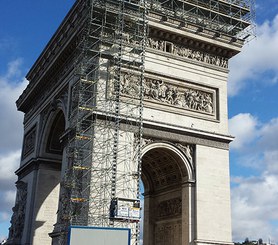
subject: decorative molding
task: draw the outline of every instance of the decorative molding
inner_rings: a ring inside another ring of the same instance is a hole
[[[181,57],[187,58],[196,61],[202,62],[220,67],[224,68],[228,68],[228,59],[220,56],[211,54],[202,50],[194,49],[187,47],[184,45],[178,44],[164,40],[162,40],[155,38],[150,38],[152,37],[148,38],[147,47],[156,50],[172,54]]]
[[[155,139],[149,138],[142,138],[142,146],[141,144],[142,148],[155,141],[153,140]]]
[[[189,145],[189,144],[184,145],[179,143],[174,144],[183,152],[189,161],[191,165],[192,167],[193,165],[194,149],[193,145]]]
[[[53,98],[52,96],[56,93],[53,93],[54,90],[62,84],[66,82],[65,79],[67,75],[69,75],[72,70],[74,66],[74,65],[71,61],[71,59],[68,59],[67,61],[62,64],[58,65],[57,64],[53,66],[53,70],[46,75],[43,79],[47,84],[47,86],[41,87],[37,86],[38,91],[32,101],[32,104],[29,104],[29,106],[25,112],[25,121],[29,119],[35,112],[37,110],[41,107],[41,104],[45,102],[48,99],[52,97],[52,101],[53,103]],[[74,54],[72,54],[71,58],[73,58]],[[17,102],[18,107],[19,106],[19,102]],[[24,91],[23,94],[25,93]]]
[[[193,166],[194,152],[194,146],[189,144],[187,144],[175,143],[174,145],[182,151],[185,156],[186,156],[188,160],[191,165],[192,166]],[[156,141],[156,142],[160,142],[157,140],[157,141],[153,138],[142,138],[142,143],[141,147],[143,148],[152,143]],[[171,144],[173,143],[169,142],[167,143]],[[163,142],[165,142],[164,140]]]
[[[64,115],[65,119],[67,118],[68,104],[69,95],[68,92],[68,87],[66,87],[59,91],[59,93],[53,99],[50,103],[50,110],[52,111],[56,111],[57,109],[61,109]]]
[[[184,82],[183,85],[176,85],[169,81],[147,77],[144,79],[143,89],[144,101],[156,102],[163,105],[172,106],[193,112],[197,112],[211,116],[216,116],[216,89],[209,89],[205,90],[189,84]],[[121,76],[120,87],[120,93],[124,96],[132,97],[133,98],[137,98],[140,91],[140,81],[139,77],[135,74],[126,73]]]
[[[153,100],[172,105],[186,109],[203,112],[209,114],[213,114],[215,110],[213,103],[213,93],[211,93],[196,89],[188,87],[174,86],[169,83],[165,82],[165,81],[146,78],[144,89],[144,98],[149,100]]]
[[[27,157],[29,155],[34,152],[36,140],[36,133],[37,129],[36,124],[24,137],[23,149],[22,158],[23,159]]]
[[[86,4],[82,1],[77,1],[77,2],[63,21],[56,32],[53,37],[40,56],[36,62],[27,75],[27,79],[31,82],[28,86],[28,90],[35,86],[38,79],[45,71],[49,65],[57,56],[61,51],[63,47],[67,45],[70,36],[71,38],[75,32],[81,27],[84,20],[83,16],[85,16],[86,10]],[[20,97],[21,97],[27,93],[26,89]],[[20,98],[19,101],[22,99],[24,98]]]
[[[157,217],[160,218],[172,217],[181,215],[182,211],[182,202],[181,198],[175,198],[173,199],[167,200],[160,202],[157,206]]]
[[[190,135],[185,132],[172,130],[169,130],[169,128],[148,128],[146,125],[144,128],[144,136],[142,137],[150,138],[155,137],[165,141],[176,142],[184,142],[180,144],[202,145],[206,146],[211,147],[228,150],[229,148],[229,142],[231,141],[226,141],[218,139],[216,134],[216,138],[208,138],[204,136],[202,136]]]
[[[25,219],[25,215],[27,196],[27,183],[26,183],[22,181],[18,181],[16,184],[17,190],[16,203],[12,210],[13,210],[13,214],[11,218],[11,226],[9,229],[9,233],[8,244],[21,244],[20,242],[22,235],[24,227]]]
[[[191,60],[208,64],[227,69],[228,67],[228,59],[222,55],[218,55],[208,52],[207,52],[200,47],[201,46],[199,42],[196,43],[196,48],[190,47],[189,43],[194,43],[193,39],[186,45],[182,43],[175,43],[174,41],[162,40],[160,39],[164,37],[157,38],[151,37],[147,37],[146,47],[158,51],[171,54],[179,57],[186,58]],[[116,32],[114,33],[104,33],[104,37],[108,39],[117,39],[121,38],[124,43],[128,45],[139,45],[138,41],[133,39],[135,38],[129,33],[121,33],[121,36]],[[215,51],[218,49],[214,47],[210,49]],[[166,32],[163,36],[167,36]],[[218,48],[220,53],[220,48]],[[208,47],[205,48],[209,49]],[[169,32],[168,35],[169,37]]]
[[[39,133],[40,131],[39,141],[41,141],[43,137],[43,135],[45,132],[46,127],[48,118],[50,114],[52,109],[53,109],[53,104],[48,104],[48,106],[41,111],[40,116],[40,126]],[[41,143],[42,142],[39,142],[39,146]]]

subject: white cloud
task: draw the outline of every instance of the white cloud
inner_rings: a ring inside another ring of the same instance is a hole
[[[18,112],[16,108],[15,102],[26,86],[27,82],[22,76],[21,68],[22,64],[22,59],[16,59],[8,64],[5,73],[0,75],[0,118],[1,116],[0,125],[0,174],[0,223],[3,224],[10,220],[12,209],[15,199],[15,182],[17,178],[14,172],[19,166],[20,160],[22,139],[23,135],[23,114]],[[0,237],[1,236],[7,235],[7,231],[1,231]],[[0,47],[1,49],[1,42]]]
[[[19,167],[21,152],[22,151],[18,150],[14,152],[9,152],[9,153],[5,155],[3,154],[0,155],[0,174],[1,172],[0,181],[0,191],[9,189],[11,185],[13,185],[16,180],[16,177],[14,173],[17,168]]]
[[[278,145],[277,141],[278,135],[278,118],[275,118],[264,124],[260,123],[257,119],[250,114],[240,114],[230,119],[230,130],[237,137],[231,152],[237,153],[240,164],[250,168],[257,168],[259,174],[253,177],[233,176],[231,179],[234,187],[232,189],[232,209],[233,231],[233,239],[236,241],[243,241],[247,236],[251,239],[256,239],[263,238],[266,242],[269,237],[277,240],[272,242],[278,243],[278,226],[272,224],[278,222],[278,168]],[[243,151],[238,151],[242,148],[246,149]]]
[[[248,113],[241,113],[229,119],[229,131],[231,135],[235,136],[234,140],[231,144],[231,148],[237,149],[241,149],[249,143],[253,141],[257,136],[257,128],[259,123],[257,119],[250,114]]]
[[[264,174],[260,177],[251,177],[240,181],[238,186],[232,189],[232,200],[233,234],[233,239],[236,241],[243,241],[247,236],[251,239],[257,239],[261,238],[266,241],[270,237],[274,238],[277,233],[277,228],[271,225],[271,220],[278,220],[278,207],[277,203],[278,193],[278,175],[270,175]],[[275,241],[277,244],[278,240]]]
[[[269,173],[277,174],[278,176],[278,147],[277,150],[273,151],[265,151],[264,153],[264,157],[266,168]],[[278,200],[277,201],[278,203]]]
[[[27,80],[21,77],[20,64],[21,66],[22,60],[18,58],[17,60],[10,62],[7,69],[6,74],[0,76],[0,110],[1,114],[0,127],[0,133],[1,137],[0,142],[0,153],[6,152],[12,150],[16,150],[21,147],[22,141],[23,128],[22,124],[23,120],[23,114],[17,111],[16,107],[15,102],[27,84]]]
[[[1,205],[0,212],[0,222],[10,221],[12,213],[12,207],[13,207],[15,203],[16,191],[14,187],[12,190],[8,190],[0,192],[3,194],[1,194],[2,198],[0,200],[0,207]]]
[[[12,205],[14,204],[16,194],[15,190],[8,190],[10,191],[6,191],[4,198],[5,202]]]
[[[257,27],[257,38],[253,40],[248,44],[244,46],[241,53],[233,58],[230,62],[230,70],[228,88],[228,92],[231,97],[239,93],[246,85],[247,81],[256,78],[262,83],[277,83],[278,71],[278,48],[277,50],[278,42],[278,15],[271,21],[266,21],[261,25]],[[266,76],[266,72],[268,72],[268,76]]]
[[[260,140],[259,145],[260,149],[267,149],[268,151],[271,150],[278,150],[278,118],[275,118],[261,128],[261,132],[262,136]]]

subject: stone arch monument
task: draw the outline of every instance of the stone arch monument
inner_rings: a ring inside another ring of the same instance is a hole
[[[88,141],[87,146],[95,152],[87,157],[95,160],[103,148],[99,147],[96,154],[96,147],[93,143],[101,137],[110,137],[99,130],[105,116],[96,110],[87,117],[86,113],[99,104],[102,110],[104,103],[100,100],[119,102],[119,98],[123,97],[122,103],[137,97],[141,92],[143,107],[142,121],[143,129],[140,141],[141,151],[141,170],[135,165],[123,175],[132,185],[136,185],[139,170],[145,188],[144,199],[144,220],[143,245],[197,245],[218,244],[232,245],[231,228],[229,167],[229,144],[233,139],[228,132],[227,90],[228,60],[239,52],[245,40],[235,36],[252,24],[243,17],[251,12],[249,6],[222,0],[183,1],[179,0],[157,1],[152,0],[140,1],[129,0],[115,1],[97,0],[85,1],[77,0],[74,5],[27,75],[29,84],[16,103],[19,111],[24,112],[24,137],[22,155],[20,166],[16,173],[18,177],[16,202],[13,212],[8,244],[62,244],[63,222],[68,218],[65,209],[70,200],[65,198],[66,173],[70,167],[69,158],[69,137],[72,133],[73,111],[78,107],[81,119],[80,128],[86,133],[94,134],[94,142],[89,141],[90,135],[77,135],[75,142]],[[119,129],[117,137],[131,139],[123,149],[132,148],[129,152],[136,152],[134,121],[128,127],[124,127],[128,120],[122,120],[117,124]],[[91,39],[89,52],[79,51],[80,44],[84,44],[82,30],[88,18],[88,5],[84,2],[92,2],[94,22],[89,35]],[[140,40],[131,34],[133,19],[124,16],[134,12],[148,15],[138,18],[143,24],[147,23],[147,35]],[[142,44],[143,49],[134,56],[142,56],[143,63],[133,63],[127,67],[127,60],[118,61]],[[128,8],[126,13],[115,17],[115,11],[111,9],[116,2],[121,4],[121,9]],[[121,32],[116,28],[109,29],[118,18],[122,29],[127,28],[128,32]],[[117,122],[112,113],[105,118],[107,125]],[[110,82],[119,79],[119,92],[115,95],[116,85]],[[82,72],[87,71],[86,76],[76,73],[76,66]],[[92,106],[78,104],[81,98]],[[88,60],[80,65],[80,54]],[[83,90],[83,94],[77,97],[75,89]],[[83,222],[90,226],[90,218],[85,217]],[[110,43],[112,39],[120,39],[120,44]],[[91,186],[86,195],[90,196],[94,191]],[[89,166],[79,167],[79,170],[87,170]],[[75,202],[80,202],[86,199],[75,198]],[[92,74],[98,74],[98,83]],[[89,204],[82,209],[90,211]],[[95,174],[91,171],[88,178],[92,178]],[[118,175],[111,175],[112,182]],[[107,159],[117,157],[108,154]],[[91,120],[100,124],[90,124]],[[213,13],[217,18],[210,19]],[[116,55],[121,48],[123,53]],[[121,113],[116,104],[115,110]],[[121,74],[115,75],[120,68]],[[96,51],[96,42],[100,43]],[[121,141],[115,142],[121,147]],[[135,238],[134,244],[140,244]],[[102,25],[98,26],[99,17]],[[112,21],[105,25],[104,21]],[[93,35],[99,35],[97,40]]]
[[[192,210],[192,203],[194,192],[193,190],[195,181],[193,162],[193,148],[189,145],[182,145],[163,142],[151,142],[143,149],[142,178],[145,187],[144,198],[144,244],[162,244],[166,241],[170,244],[188,244],[192,238],[193,234],[192,226],[194,221]]]

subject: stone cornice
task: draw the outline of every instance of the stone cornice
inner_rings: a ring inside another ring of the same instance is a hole
[[[182,45],[182,46],[197,50],[203,51],[212,54],[217,55],[222,57],[229,58],[233,56],[233,51],[229,49],[229,48],[225,46],[215,45],[215,43],[211,42],[210,43],[203,40],[204,39],[198,40],[190,36],[187,36],[185,32],[183,36],[181,33],[174,33],[169,30],[156,29],[155,27],[150,27],[149,36],[151,38],[157,38],[161,40],[165,40],[171,42]]]
[[[67,46],[63,51],[59,58],[55,59],[52,64],[51,64],[40,78],[32,83],[30,83],[16,102],[18,110],[28,114],[32,111],[33,114],[34,108],[39,106],[40,102],[42,102],[44,98],[50,97],[55,88],[65,82],[64,79],[71,72],[73,68],[73,64],[70,60],[73,56],[76,49],[75,41],[73,43]]]
[[[38,58],[26,76],[27,79],[31,82],[36,75],[37,77],[37,72],[42,68],[40,67],[44,67],[46,63],[50,63],[51,59],[57,55],[57,52],[56,54],[57,49],[61,49],[72,35],[80,26],[79,25],[81,21],[82,23],[83,18],[79,19],[83,14],[85,4],[81,4],[81,1],[77,1],[73,6],[60,25]]]
[[[41,88],[41,86],[46,86],[41,84],[43,81],[50,68],[52,69],[54,64],[56,65],[63,64],[68,57],[70,52],[72,52],[75,44],[72,41],[79,31],[81,26],[84,21],[84,9],[85,5],[83,1],[77,1],[64,19],[60,26],[48,43],[26,76],[29,83],[27,87],[23,92],[17,101],[17,105],[18,109],[25,112],[27,100],[30,100],[30,98],[38,93],[38,88]],[[67,49],[67,52],[64,51]]]
[[[207,145],[212,147],[224,149],[228,149],[229,148],[228,144],[235,139],[230,135],[225,135],[213,132],[206,131],[188,127],[184,127],[168,124],[161,123],[149,120],[144,120],[144,137],[153,137],[153,135],[159,138],[170,141],[178,139],[182,142],[193,144]],[[163,132],[167,132],[166,134]]]
[[[32,159],[26,163],[17,170],[16,169],[15,174],[19,177],[19,181],[21,179],[29,173],[34,170],[43,169],[48,169],[55,170],[59,171],[61,168],[61,161],[59,161],[52,159],[48,159],[39,158],[35,159]]]
[[[243,40],[233,40],[229,37],[222,34],[220,36],[216,36],[216,33],[212,31],[203,29],[201,30],[191,24],[187,24],[181,25],[181,22],[177,21],[170,21],[169,19],[165,21],[161,21],[161,17],[155,14],[149,15],[149,20],[148,22],[150,30],[150,36],[154,35],[168,39],[169,41],[173,40],[177,40],[186,44],[193,48],[200,47],[200,48],[215,54],[222,53],[224,57],[230,58],[234,56],[240,52],[243,45]]]

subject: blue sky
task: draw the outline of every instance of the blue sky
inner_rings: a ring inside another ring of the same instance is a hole
[[[257,37],[245,46],[241,54],[231,59],[228,85],[229,97],[229,112],[230,134],[237,137],[231,145],[230,163],[231,169],[233,235],[234,241],[241,241],[248,237],[253,240],[261,238],[265,241],[270,240],[278,245],[278,98],[278,0],[257,0],[256,7]],[[0,136],[0,239],[7,236],[11,211],[14,204],[14,183],[16,179],[14,172],[19,165],[22,140],[22,113],[16,111],[15,101],[25,87],[27,82],[24,77],[72,5],[75,0],[0,0]]]

